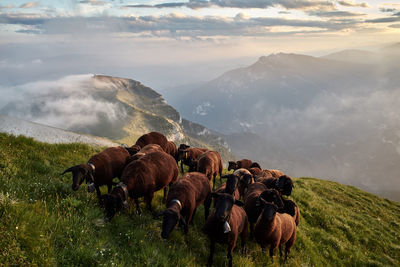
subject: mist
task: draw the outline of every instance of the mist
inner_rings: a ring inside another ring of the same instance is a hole
[[[106,136],[108,128],[121,124],[128,115],[129,109],[120,102],[115,99],[113,91],[105,88],[98,84],[95,85],[91,74],[75,75],[68,76],[55,80],[48,80],[38,81],[10,87],[0,87],[3,96],[0,100],[0,114],[11,116],[58,128],[86,133],[95,132],[95,128],[101,128],[102,136]]]

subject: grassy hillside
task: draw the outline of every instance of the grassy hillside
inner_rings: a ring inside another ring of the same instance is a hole
[[[146,210],[140,217],[131,210],[122,212],[109,223],[103,223],[103,211],[98,206],[95,194],[88,194],[84,185],[76,193],[71,190],[71,176],[60,177],[59,173],[71,165],[84,162],[99,149],[80,144],[60,145],[50,145],[36,142],[31,139],[0,134],[0,265],[81,266],[113,265],[122,266],[205,266],[208,255],[208,239],[200,232],[204,222],[202,207],[197,213],[186,241],[181,229],[175,229],[168,241],[162,240],[160,236],[161,220],[155,220]],[[295,182],[295,187],[292,197],[300,207],[302,216],[298,230],[298,238],[288,262],[288,266],[348,266],[400,266],[400,204],[364,192],[356,188],[335,183],[311,178],[297,178]],[[248,241],[248,254],[242,255],[236,250],[234,254],[234,266],[261,266],[271,262],[254,241]],[[224,266],[226,262],[226,247],[216,246],[215,266]],[[162,209],[160,191],[152,202],[158,211]],[[276,260],[273,266],[278,266],[280,261]]]

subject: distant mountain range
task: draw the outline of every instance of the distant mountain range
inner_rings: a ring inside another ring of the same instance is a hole
[[[347,50],[318,58],[304,55],[279,53],[260,57],[258,61],[247,67],[231,70],[211,81],[199,85],[182,87],[180,96],[168,101],[185,117],[222,133],[235,154],[241,157],[246,157],[259,162],[266,168],[279,168],[294,176],[329,177],[340,182],[355,185],[369,191],[382,195],[400,199],[400,111],[398,103],[400,96],[400,69],[398,65],[400,58],[399,45],[394,45],[377,52],[372,52],[357,50]]]
[[[183,119],[180,115],[172,106],[168,105],[161,95],[152,89],[134,80],[101,75],[78,75],[68,76],[59,80],[37,82],[9,89],[4,98],[0,100],[0,114],[3,114],[70,131],[104,137],[119,143],[134,144],[137,138],[143,134],[152,131],[158,131],[166,135],[168,139],[180,143],[188,143],[194,146],[210,147],[219,151],[225,159],[233,157],[226,142],[215,132],[199,124]],[[22,134],[33,131],[27,131],[22,124],[13,131]],[[49,131],[49,135],[53,135],[54,131]]]

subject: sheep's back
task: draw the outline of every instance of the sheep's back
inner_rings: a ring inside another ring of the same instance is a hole
[[[112,178],[121,176],[122,173],[125,166],[125,162],[129,156],[129,152],[125,148],[121,147],[110,147],[95,155],[90,158],[88,162],[94,164],[96,168],[95,171],[96,182],[103,182],[105,183]]]
[[[166,137],[162,134],[158,132],[151,132],[146,134],[145,134],[138,138],[138,139],[135,144],[135,145],[139,145],[142,148],[147,145],[150,144],[158,144],[165,152],[167,145],[168,141]]]

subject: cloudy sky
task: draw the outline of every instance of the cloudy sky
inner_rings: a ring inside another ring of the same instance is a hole
[[[69,74],[101,73],[137,79],[159,90],[181,84],[212,79],[227,70],[253,62],[260,56],[275,52],[289,52],[320,55],[348,48],[373,49],[399,41],[400,25],[400,1],[354,0],[335,1],[331,0],[177,0],[164,1],[120,0],[68,0],[64,1],[40,0],[29,2],[22,0],[0,0],[0,86],[9,86],[36,80],[58,78]]]

